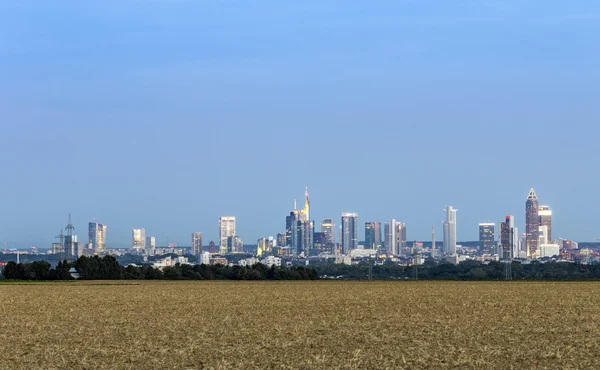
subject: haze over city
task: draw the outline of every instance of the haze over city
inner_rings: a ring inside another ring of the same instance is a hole
[[[75,233],[86,239],[87,223],[94,219],[108,226],[107,246],[130,246],[132,228],[144,228],[162,242],[163,236],[187,244],[192,231],[203,231],[205,242],[218,239],[218,216],[237,216],[237,233],[247,243],[285,231],[285,217],[309,185],[313,220],[331,217],[338,223],[342,212],[358,212],[360,224],[393,218],[406,221],[409,240],[430,240],[431,227],[440,228],[447,204],[458,208],[457,240],[478,240],[478,222],[497,222],[511,214],[520,228],[524,225],[524,202],[530,188],[535,188],[541,203],[552,206],[554,235],[579,241],[599,239],[596,204],[600,203],[597,147],[600,81],[598,44],[600,40],[600,5],[593,1],[567,2],[467,1],[437,5],[436,11],[421,2],[382,1],[375,4],[324,1],[294,4],[276,1],[255,3],[234,1],[210,2],[165,1],[143,2],[106,1],[101,3],[20,1],[0,4],[0,155],[3,170],[0,185],[0,241],[47,248],[72,213]]]

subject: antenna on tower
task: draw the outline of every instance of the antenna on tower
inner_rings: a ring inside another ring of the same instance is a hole
[[[66,239],[64,247],[66,254],[67,259],[70,259],[73,255],[73,230],[75,229],[72,224],[71,218],[71,214],[69,214],[68,223],[68,224],[65,229],[65,231],[67,231]]]

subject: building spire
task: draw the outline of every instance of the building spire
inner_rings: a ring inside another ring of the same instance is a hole
[[[305,195],[305,201],[304,212],[306,216],[307,221],[310,221],[310,199],[308,191],[308,186],[306,186]]]
[[[531,188],[527,198],[527,200],[538,200],[538,198],[533,188]]]

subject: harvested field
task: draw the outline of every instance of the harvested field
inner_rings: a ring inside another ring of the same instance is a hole
[[[488,282],[321,282],[161,282],[103,283],[93,282],[0,284],[1,306],[0,350],[3,368],[52,369],[140,369],[195,368],[234,369],[259,368],[343,369],[454,368],[460,369],[521,368],[600,368],[600,283]]]

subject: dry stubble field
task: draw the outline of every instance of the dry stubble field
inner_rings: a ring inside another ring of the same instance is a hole
[[[219,369],[264,368],[282,369],[423,368],[600,368],[600,283],[408,282],[323,282],[156,282],[100,283],[96,282],[9,284],[0,284],[1,302],[0,354],[2,368],[53,369],[124,369],[211,368]]]

